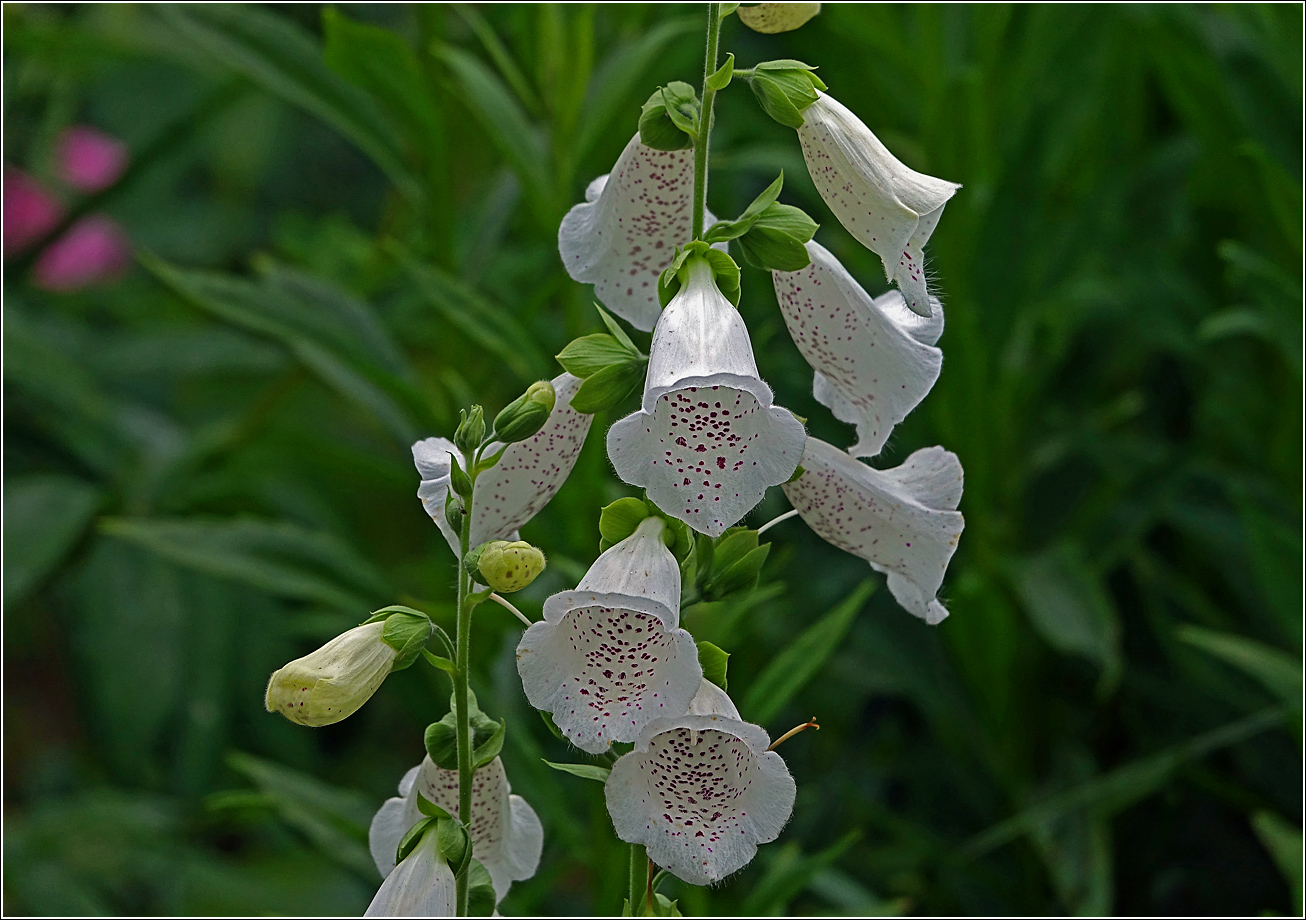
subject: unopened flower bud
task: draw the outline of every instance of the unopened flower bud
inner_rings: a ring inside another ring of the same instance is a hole
[[[474,405],[468,410],[460,412],[461,420],[454,436],[454,443],[465,457],[471,457],[484,440],[485,426],[482,406]]]
[[[556,394],[550,381],[539,381],[534,383],[519,397],[503,409],[494,420],[494,435],[497,440],[507,443],[522,441],[535,435],[546,423],[555,405]]]
[[[478,548],[480,552],[476,564],[480,579],[496,591],[502,593],[516,592],[530,585],[546,567],[545,556],[539,549],[523,541],[510,542],[504,541],[495,541]]]
[[[280,668],[272,675],[266,691],[265,704],[268,712],[279,712],[295,723],[316,727],[336,723],[354,713],[370,698],[390,673],[397,657],[397,650],[383,640],[386,621],[377,621],[358,626],[338,636],[319,649]]]

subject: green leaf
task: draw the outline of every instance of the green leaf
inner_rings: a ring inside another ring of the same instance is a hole
[[[409,856],[418,845],[422,837],[434,825],[438,827],[439,817],[425,817],[414,824],[401,838],[396,850],[396,863],[401,862]]]
[[[591,414],[618,406],[630,396],[642,385],[646,371],[646,362],[642,360],[628,360],[623,363],[609,365],[588,376],[572,398],[571,407],[582,414]]]
[[[468,831],[460,821],[451,817],[436,818],[437,847],[449,863],[456,878],[464,872],[472,858],[473,848]]]
[[[706,231],[704,240],[709,243],[722,242],[738,238],[748,231],[761,217],[769,206],[775,203],[783,187],[784,176],[783,172],[762,192],[754,200],[735,221],[719,221]]]
[[[553,736],[560,740],[567,740],[552,718],[550,713],[541,710],[537,710],[542,720]]]
[[[102,490],[79,478],[49,474],[8,477],[4,485],[4,607],[8,609],[38,586],[57,569],[85,531],[102,500]]]
[[[601,538],[609,546],[614,545],[634,534],[641,522],[652,514],[643,500],[631,497],[626,497],[617,500],[602,508],[598,525]]]
[[[418,207],[423,199],[422,187],[405,164],[399,140],[368,95],[331,71],[324,63],[322,50],[306,32],[283,15],[248,5],[202,4],[157,7],[152,11],[200,49],[250,79],[278,97],[313,114],[342,133],[375,161],[405,197]]]
[[[727,671],[729,654],[710,642],[703,641],[697,643],[699,661],[703,671],[703,677],[718,686],[723,690],[728,690]]]
[[[846,634],[857,614],[875,589],[875,582],[867,578],[848,597],[823,617],[805,630],[774,658],[753,683],[741,708],[756,722],[765,723],[773,719],[807,682],[820,670]]]
[[[706,78],[706,85],[716,91],[721,91],[727,87],[731,81],[734,69],[734,57],[733,53],[728,53],[725,62],[712,74]]]
[[[611,771],[610,768],[590,764],[556,763],[543,760],[545,764],[556,770],[582,778],[605,783]]]
[[[448,658],[435,655],[428,650],[423,649],[422,653],[425,659],[433,666],[448,673],[453,674],[457,674],[457,667],[455,663]]]
[[[768,542],[755,548],[723,571],[714,575],[707,599],[715,601],[740,592],[750,591],[757,585],[761,570],[768,556],[771,546]]]
[[[665,87],[660,87],[652,93],[641,109],[638,125],[641,142],[652,149],[668,151],[686,149],[692,146],[695,138],[699,104],[693,88],[686,83],[674,82]]]
[[[429,817],[444,818],[452,817],[448,812],[428,799],[419,791],[417,794],[417,804],[418,810],[421,814]]]
[[[1302,665],[1299,660],[1279,650],[1245,637],[1189,625],[1178,628],[1177,634],[1180,639],[1202,650],[1251,677],[1283,702],[1292,705],[1301,705],[1303,690]]]
[[[755,267],[771,271],[797,271],[811,263],[804,244],[812,238],[818,226],[804,211],[792,206],[774,203],[767,207],[748,230],[738,239],[741,250],[746,260]]]
[[[606,334],[591,334],[572,340],[556,357],[560,365],[570,373],[579,378],[586,379],[609,366],[628,363],[634,358],[643,357],[633,353],[614,337]]]
[[[497,896],[488,872],[478,860],[473,859],[470,867],[468,883],[469,888],[468,907],[468,916],[481,916],[486,917],[493,916],[497,903]]]
[[[500,720],[495,729],[485,741],[481,743],[474,749],[472,759],[474,771],[494,760],[499,754],[503,746],[506,730],[506,720]]]
[[[1301,830],[1273,812],[1263,810],[1255,813],[1252,818],[1252,826],[1257,836],[1270,854],[1289,886],[1293,899],[1293,913],[1301,915],[1303,907],[1303,835]]]
[[[629,352],[642,358],[647,358],[633,342],[617,320],[613,317],[599,304],[595,301],[594,305],[602,321],[614,338]]]

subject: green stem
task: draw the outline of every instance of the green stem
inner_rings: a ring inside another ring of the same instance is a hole
[[[473,774],[468,702],[470,631],[472,607],[468,600],[472,581],[461,563],[469,549],[472,500],[467,498],[460,528],[460,554],[456,565],[458,572],[457,632],[456,639],[456,670],[453,676],[456,726],[456,741],[459,775],[459,818],[467,827],[471,825],[471,798]],[[469,872],[466,868],[456,878],[456,916],[468,916]]]
[[[637,844],[630,844],[629,880],[629,900],[632,916],[640,916],[644,914],[644,900],[646,893],[648,865],[648,859],[644,846]]]
[[[720,25],[720,3],[709,3],[702,99],[698,136],[695,140],[694,179],[694,194],[692,220],[694,240],[703,237],[704,229],[708,172],[709,142],[713,119],[713,105],[716,91],[708,85],[707,78],[716,71]]]

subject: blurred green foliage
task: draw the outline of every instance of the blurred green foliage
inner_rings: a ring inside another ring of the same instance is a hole
[[[654,86],[701,74],[701,6],[4,6],[4,160],[49,180],[51,143],[65,125],[87,122],[126,140],[134,164],[119,185],[77,206],[118,218],[138,248],[137,267],[113,286],[56,296],[29,285],[30,257],[4,270],[5,906],[9,913],[361,913],[379,882],[364,846],[369,815],[422,753],[422,728],[443,715],[448,689],[428,667],[402,671],[353,719],[308,731],[261,711],[267,674],[386,603],[407,603],[451,619],[452,558],[416,499],[409,442],[453,430],[458,408],[476,400],[495,412],[531,380],[556,373],[552,357],[571,337],[600,330],[586,290],[565,277],[555,250],[558,221],[591,178],[610,169]],[[799,32],[763,37],[726,20],[722,46],[740,61],[801,58],[912,167],[964,183],[931,241],[931,269],[948,306],[943,377],[876,464],[940,442],[964,462],[966,530],[944,591],[953,616],[931,629],[864,587],[867,570],[793,521],[777,527],[760,589],[745,603],[699,604],[685,624],[729,652],[731,693],[775,735],[815,714],[821,724],[784,747],[800,791],[792,825],[739,876],[714,890],[664,887],[688,913],[1288,913],[1301,911],[1302,13],[1300,6],[830,6]],[[547,838],[539,875],[513,887],[505,913],[609,913],[620,907],[627,855],[611,834],[600,787],[543,764],[577,759],[526,706],[513,662],[517,623],[486,606],[476,622],[473,685],[487,711],[510,720],[505,757],[514,787],[540,812]],[[787,198],[824,223],[817,236],[873,291],[884,287],[877,258],[852,242],[814,194],[794,139],[736,85],[720,95],[709,206],[734,216],[784,168]],[[525,532],[554,563],[521,599],[527,609],[575,581],[597,552],[597,509],[631,491],[610,475],[600,434],[625,408],[601,415],[571,481]],[[767,277],[746,268],[742,303],[763,372],[816,435],[841,445],[852,436],[810,397],[811,374],[785,334]],[[751,518],[755,526],[786,508],[776,489]]]

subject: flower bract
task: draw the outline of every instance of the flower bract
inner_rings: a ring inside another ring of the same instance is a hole
[[[779,754],[766,750],[771,740],[761,727],[743,722],[725,692],[705,680],[686,715],[652,721],[640,735],[633,750],[616,761],[605,785],[607,807],[620,840],[645,845],[650,859],[690,884],[704,885],[716,882],[745,866],[755,855],[758,845],[776,839],[791,815],[796,793],[795,783]]]
[[[937,624],[949,614],[936,595],[965,523],[957,509],[962,493],[963,471],[956,455],[936,446],[913,452],[901,466],[879,471],[820,440],[809,437],[802,462],[804,475],[782,487],[794,508],[817,534],[837,547],[865,559],[875,570],[886,573],[889,590],[902,607],[931,624]]]
[[[543,841],[542,826],[533,808],[520,796],[512,794],[501,760],[497,757],[474,773],[472,793],[472,818],[467,828],[473,844],[473,853],[489,874],[498,899],[505,896],[512,882],[531,878],[538,867]],[[409,770],[399,784],[400,796],[388,799],[373,818],[369,831],[369,848],[379,871],[387,880],[417,854],[410,855],[397,869],[395,863],[396,850],[402,838],[423,816],[418,808],[418,793],[455,817],[459,817],[459,775],[457,771],[440,769],[427,755],[420,765]]]
[[[897,160],[860,119],[831,96],[818,91],[818,99],[801,111],[804,123],[797,131],[811,178],[828,206],[851,235],[882,258],[888,279],[899,287],[910,310],[927,317],[931,310],[924,269],[923,249],[938,222],[944,206],[960,185],[916,172]]]
[[[516,532],[549,502],[567,478],[581,450],[593,416],[576,412],[569,403],[581,384],[581,380],[565,372],[552,380],[556,402],[543,428],[529,438],[509,445],[496,465],[480,474],[475,485],[469,547],[493,540],[516,540]],[[445,519],[445,501],[450,485],[450,453],[459,456],[465,470],[467,465],[450,439],[435,437],[416,442],[411,450],[422,481],[417,493],[426,510],[439,527],[457,556],[460,552],[458,535]],[[491,443],[484,454],[491,455],[502,445]]]
[[[693,638],[679,624],[681,578],[677,561],[662,539],[665,525],[659,517],[647,517],[632,535],[604,551],[575,589],[553,595],[544,603],[544,619],[527,629],[517,649],[518,668],[528,700],[535,708],[552,713],[553,721],[571,742],[589,753],[604,753],[614,741],[631,743],[652,719],[684,713],[701,682],[702,672]]]
[[[740,520],[761,499],[767,487],[785,482],[797,468],[805,436],[804,427],[790,411],[773,405],[773,391],[760,379],[745,321],[718,288],[706,259],[690,259],[687,280],[666,308],[654,332],[641,409],[612,425],[607,435],[608,454],[620,479],[646,489],[650,500],[697,531],[716,537]]]
[[[921,317],[907,309],[902,293],[894,290],[872,299],[830,252],[815,242],[805,244],[812,263],[796,272],[772,272],[777,299],[791,336],[803,356],[815,370],[814,393],[840,420],[856,425],[859,440],[848,452],[854,456],[874,456],[881,450],[893,428],[925,397],[939,376],[943,353],[934,345],[943,329],[943,312],[936,300],[931,317]]]

